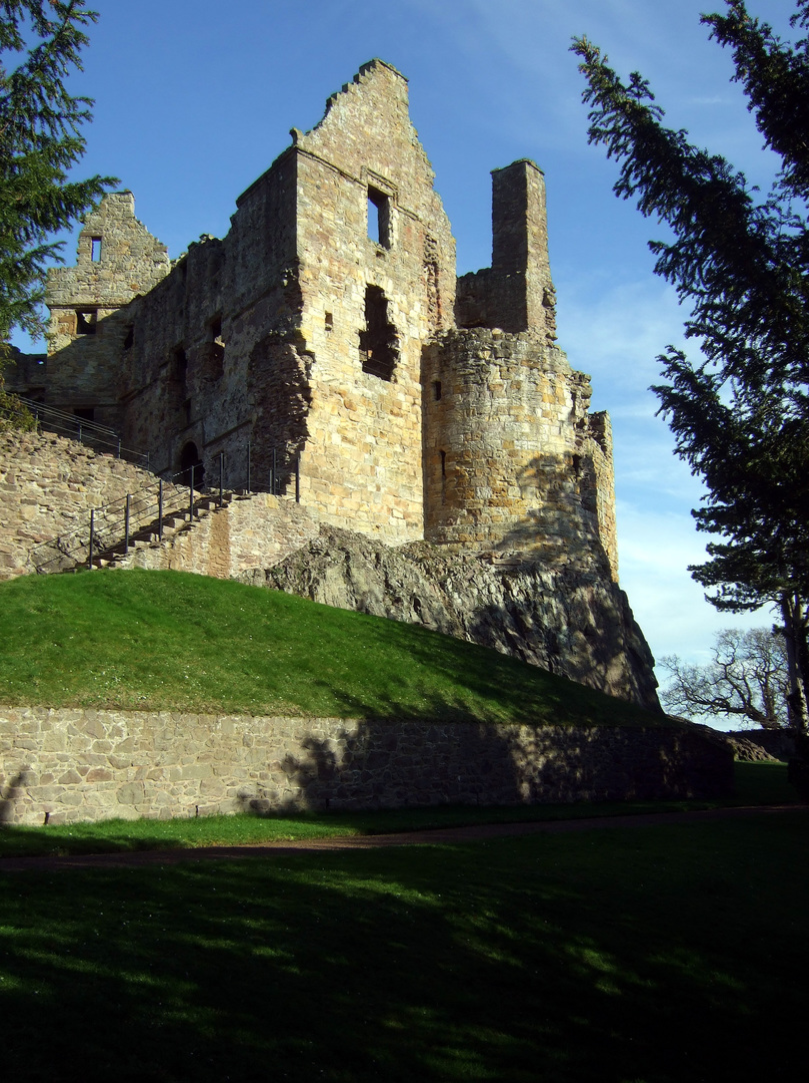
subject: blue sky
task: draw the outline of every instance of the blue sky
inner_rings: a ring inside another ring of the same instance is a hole
[[[716,628],[769,623],[767,612],[741,618],[715,612],[685,569],[705,552],[688,513],[700,498],[700,487],[673,453],[673,441],[647,387],[659,378],[654,358],[670,343],[683,344],[681,308],[672,289],[654,277],[646,242],[664,231],[611,193],[616,167],[587,142],[581,78],[569,46],[572,35],[586,34],[624,75],[637,68],[649,79],[671,127],[686,128],[694,141],[726,155],[754,182],[766,186],[774,168],[734,83],[729,55],[709,40],[699,12],[724,9],[722,0],[228,0],[94,0],[100,16],[74,88],[97,101],[80,172],[116,175],[135,195],[138,218],[178,256],[200,233],[225,234],[237,197],[289,143],[289,128],[309,129],[321,118],[326,99],[372,57],[385,58],[410,79],[411,116],[436,173],[436,182],[457,238],[459,274],[490,264],[490,170],[528,156],[546,172],[551,264],[558,295],[559,340],[573,366],[593,375],[593,409],[608,409],[613,419],[621,581],[656,657],[675,652],[693,661],[704,661]],[[787,37],[793,0],[747,0],[750,13],[763,15]],[[64,254],[72,263],[75,248],[70,240]]]

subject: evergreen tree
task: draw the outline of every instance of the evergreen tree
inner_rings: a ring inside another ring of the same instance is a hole
[[[6,342],[15,325],[35,335],[43,331],[39,307],[43,297],[46,265],[58,257],[63,243],[48,239],[84,214],[105,189],[118,181],[98,176],[82,181],[68,180],[68,172],[84,153],[85,141],[79,130],[90,117],[91,100],[70,95],[65,84],[71,70],[81,69],[80,52],[88,40],[84,29],[98,18],[95,12],[86,10],[84,0],[0,0],[0,346]]]
[[[750,17],[742,0],[726,0],[727,13],[702,16],[714,40],[732,49],[736,73],[765,144],[781,158],[781,168],[769,195],[763,199],[723,157],[691,145],[686,132],[666,129],[647,81],[636,71],[624,83],[593,44],[583,37],[573,43],[588,85],[583,100],[591,106],[589,139],[621,164],[614,190],[619,197],[636,199],[641,212],[669,225],[671,239],[651,242],[657,273],[676,286],[680,299],[691,308],[685,337],[698,340],[700,355],[695,361],[671,346],[659,359],[665,382],[654,388],[676,438],[676,449],[705,484],[709,493],[695,515],[698,528],[717,538],[706,546],[711,559],[689,569],[697,580],[714,592],[707,597],[719,610],[742,611],[774,603],[780,610],[789,666],[791,725],[804,732],[807,726],[806,688],[809,677],[809,385],[809,226],[806,201],[809,190],[809,42],[805,38],[792,45],[779,40],[768,25]],[[797,0],[792,27],[809,26],[809,0]]]

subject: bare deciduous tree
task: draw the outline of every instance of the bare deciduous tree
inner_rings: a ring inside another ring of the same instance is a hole
[[[744,722],[771,729],[786,727],[788,723],[787,697],[789,690],[787,659],[783,636],[765,628],[748,630],[726,629],[717,633],[712,652],[712,662],[702,666],[685,663],[676,655],[663,657],[660,664],[670,677],[670,682],[661,692],[661,700],[669,712],[705,718],[713,716],[737,717]]]

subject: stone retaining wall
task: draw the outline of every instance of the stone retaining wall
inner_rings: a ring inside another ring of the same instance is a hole
[[[122,501],[128,493],[136,493],[158,482],[154,475],[122,459],[99,453],[75,441],[47,433],[25,433],[11,431],[0,433],[0,580],[32,572],[30,553],[44,542],[76,530],[88,530],[90,509]]]
[[[138,817],[161,818],[247,811],[425,806],[443,804],[500,805],[706,796],[729,792],[732,785],[732,754],[683,728],[580,728],[283,718],[23,707],[0,709],[0,816],[11,823],[62,823]]]

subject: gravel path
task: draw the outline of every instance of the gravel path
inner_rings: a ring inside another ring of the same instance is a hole
[[[723,819],[741,819],[753,816],[776,816],[785,812],[809,812],[809,806],[760,806],[689,812],[630,815],[542,822],[477,825],[403,833],[336,837],[275,842],[258,845],[212,847],[64,856],[0,858],[0,872],[10,873],[28,871],[67,871],[77,869],[134,867],[172,865],[182,862],[252,858],[268,858],[303,852],[352,851],[416,845],[443,845],[538,834],[558,834],[600,829],[706,822]]]

